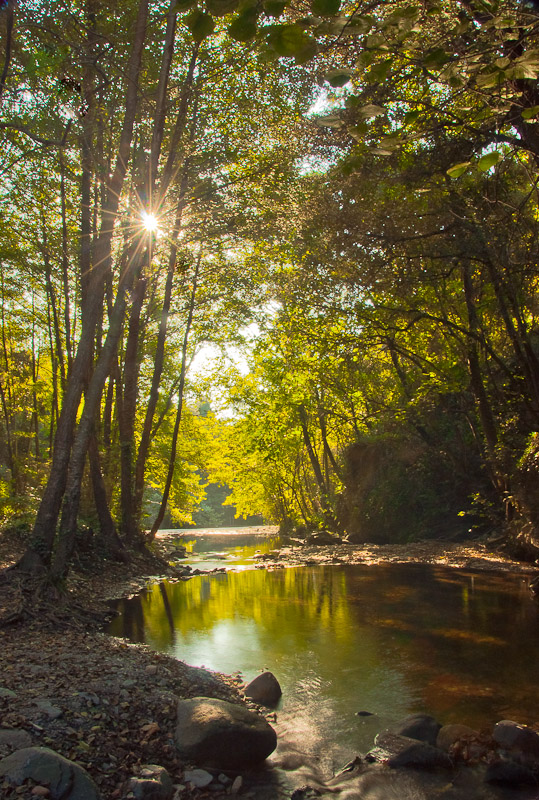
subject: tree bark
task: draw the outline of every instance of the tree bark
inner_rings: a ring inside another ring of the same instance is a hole
[[[152,525],[149,536],[150,542],[154,538],[163,520],[166,510],[175,469],[175,462],[179,432],[182,416],[183,399],[187,364],[187,351],[190,332],[193,318],[201,258],[200,253],[196,263],[188,314],[182,347],[182,357],[178,391],[178,402],[175,422],[170,449],[169,461],[166,479],[159,511]]]
[[[31,544],[19,563],[19,569],[32,570],[50,566],[62,499],[67,488],[77,415],[85,383],[90,369],[97,323],[102,310],[105,276],[110,266],[113,229],[128,164],[138,102],[138,88],[142,55],[147,26],[148,0],[140,0],[136,20],[132,47],[126,77],[125,112],[114,172],[108,186],[107,201],[102,208],[100,233],[93,248],[90,273],[88,277],[88,301],[82,321],[81,336],[64,396],[56,433],[52,464],[49,476],[35,520]],[[81,434],[77,463],[71,475],[79,475],[80,442],[88,443],[88,437]],[[70,497],[77,495],[77,509],[80,490],[75,491],[70,481]],[[89,36],[91,46],[92,32]]]

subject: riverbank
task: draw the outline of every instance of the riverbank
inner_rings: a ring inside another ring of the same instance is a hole
[[[82,561],[71,575],[68,587],[71,602],[93,614],[96,624],[71,626],[61,615],[55,624],[44,623],[38,618],[0,630],[0,686],[8,693],[0,691],[0,727],[9,732],[0,734],[0,756],[27,744],[46,746],[84,766],[100,789],[104,800],[129,798],[131,778],[143,775],[144,764],[156,763],[166,768],[178,790],[178,798],[227,797],[230,788],[192,789],[185,777],[184,765],[179,762],[173,742],[176,698],[202,695],[242,702],[241,679],[205,672],[140,646],[105,636],[95,627],[106,609],[105,599],[133,594],[150,579],[179,576],[182,569],[168,563],[160,557],[170,551],[170,536],[159,537],[154,555],[135,557],[129,565],[110,565],[97,571]],[[510,559],[484,541],[469,543],[422,542],[404,546],[378,545],[311,546],[291,544],[259,557],[257,567],[271,569],[313,564],[336,564],[425,563],[478,570],[493,570],[529,574],[537,571],[535,566]],[[12,540],[0,536],[0,561],[6,566],[20,554]],[[22,793],[0,783],[0,795],[8,800],[16,797],[35,798],[35,787],[27,786]],[[241,796],[255,798],[261,794],[245,786]],[[6,604],[6,594],[0,593],[1,603]]]

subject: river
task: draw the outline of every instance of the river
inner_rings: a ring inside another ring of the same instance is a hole
[[[419,564],[299,567],[275,570],[257,569],[259,555],[279,546],[279,539],[244,529],[225,531],[170,531],[171,539],[186,547],[188,557],[181,560],[195,568],[225,570],[219,573],[197,575],[188,580],[153,585],[135,597],[117,602],[118,615],[111,624],[108,632],[134,640],[193,664],[229,674],[240,671],[247,682],[263,669],[270,669],[280,681],[284,694],[277,711],[279,735],[300,741],[304,751],[324,762],[324,767],[330,770],[371,746],[374,735],[383,727],[411,713],[426,711],[445,723],[458,721],[481,729],[507,717],[528,724],[538,721],[537,664],[539,660],[539,606],[527,589],[526,579],[519,575],[474,572]]]

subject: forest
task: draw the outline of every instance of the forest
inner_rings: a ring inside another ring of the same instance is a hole
[[[401,542],[497,529],[515,546],[534,553],[539,533],[539,86],[539,7],[512,0],[220,0],[64,0],[4,0],[0,5],[0,293],[0,523],[32,530],[30,543],[18,567],[30,571],[46,569],[52,581],[64,581],[76,551],[89,536],[107,557],[126,561],[130,550],[146,547],[162,524],[188,526],[204,502],[206,485],[220,486],[239,516],[259,515],[285,532],[323,530],[361,542]]]

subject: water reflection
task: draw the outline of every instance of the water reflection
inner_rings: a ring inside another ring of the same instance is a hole
[[[374,733],[394,719],[416,711],[429,711],[443,722],[458,721],[481,727],[507,717],[530,723],[539,720],[539,699],[536,694],[536,666],[539,653],[537,605],[528,595],[525,583],[520,577],[470,573],[418,565],[290,568],[271,572],[256,570],[196,577],[185,583],[154,585],[139,596],[119,604],[121,614],[110,626],[110,632],[144,643],[193,664],[225,672],[241,670],[247,680],[266,667],[277,675],[285,693],[279,713],[280,732],[285,735],[290,727],[302,733],[304,748],[316,751],[322,741],[336,741],[340,748],[331,756],[337,760],[369,747]],[[370,718],[355,715],[362,709],[374,714]]]

